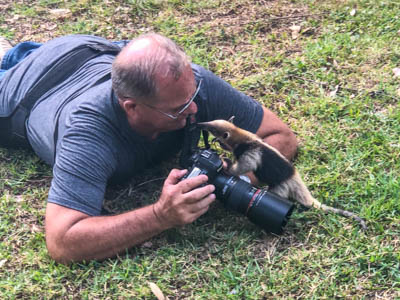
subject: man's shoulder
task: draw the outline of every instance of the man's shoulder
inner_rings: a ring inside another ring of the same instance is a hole
[[[89,125],[88,129],[90,130],[104,132],[113,127],[120,127],[124,125],[122,121],[123,115],[111,87],[111,80],[108,80],[87,90],[72,101],[70,107],[66,107],[64,113],[65,122],[69,127],[76,126],[83,128],[85,128]]]
[[[194,63],[191,63],[191,67],[194,74],[197,80],[202,79],[204,80],[206,78],[214,76],[212,75],[216,76],[213,73],[202,66],[199,65]]]
[[[70,35],[62,36],[52,39],[47,42],[43,44],[43,46],[56,45],[61,44],[65,45],[69,47],[73,47],[76,45],[84,45],[101,44],[114,46],[118,47],[113,43],[104,38],[97,36],[92,35],[76,34],[72,34]]]

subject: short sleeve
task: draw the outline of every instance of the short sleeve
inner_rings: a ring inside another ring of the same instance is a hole
[[[202,79],[202,86],[199,94],[199,98],[196,102],[199,108],[198,116],[197,117],[198,121],[208,121],[218,119],[223,119],[228,120],[231,116],[235,116],[234,123],[237,126],[254,133],[257,131],[261,123],[263,116],[263,110],[261,104],[250,97],[232,87],[231,85],[211,72],[197,65],[192,64],[192,67],[198,80]]]
[[[57,153],[53,170],[53,178],[48,198],[48,202],[53,203],[69,208],[77,210],[89,215],[94,216],[100,215],[103,203],[104,195],[108,179],[110,178],[116,167],[117,163],[117,156],[113,151],[112,142],[106,133],[99,130],[87,123],[83,122],[66,130],[65,134],[57,145]]]

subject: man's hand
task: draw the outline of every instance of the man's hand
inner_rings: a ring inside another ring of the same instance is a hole
[[[204,175],[180,181],[186,171],[172,170],[165,182],[160,199],[156,204],[147,206],[122,214],[110,216],[97,216],[93,217],[76,210],[70,209],[54,203],[48,203],[46,211],[46,237],[47,247],[51,256],[56,260],[63,263],[68,263],[72,261],[78,261],[96,259],[101,259],[113,256],[132,246],[137,245],[169,228],[190,223],[206,212],[210,204],[215,200],[214,185],[199,186],[207,182],[207,176]]]
[[[200,186],[206,183],[208,179],[206,175],[201,175],[180,181],[182,177],[186,174],[187,170],[181,170],[173,169],[165,181],[159,201],[155,203],[153,207],[156,217],[163,226],[168,228],[188,224],[194,221],[208,210],[209,206],[215,199],[215,194],[213,194],[215,187],[211,185]]]

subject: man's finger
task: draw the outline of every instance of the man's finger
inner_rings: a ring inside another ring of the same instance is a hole
[[[205,210],[203,209],[207,210],[211,203],[213,203],[215,200],[216,199],[215,194],[210,194],[204,198],[200,200],[196,203],[193,203],[191,206],[190,212],[193,213],[197,213],[200,211]]]
[[[207,182],[208,178],[206,175],[201,175],[181,181],[180,185],[182,186],[182,193],[186,193],[189,192],[203,184],[204,184]]]
[[[185,196],[187,197],[187,203],[194,203],[198,202],[202,199],[213,193],[215,190],[215,186],[213,185],[207,185],[202,187],[194,189],[186,194]]]
[[[192,214],[194,217],[194,219],[200,218],[199,217],[207,212],[209,208],[209,204],[208,206],[206,206],[198,210],[197,211],[192,213]]]
[[[186,168],[185,170],[172,169],[169,174],[166,180],[165,179],[165,184],[167,184],[174,185],[178,183],[181,179],[187,172]]]

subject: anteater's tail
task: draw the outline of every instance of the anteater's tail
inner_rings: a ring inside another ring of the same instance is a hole
[[[366,222],[361,218],[357,215],[349,211],[344,210],[325,205],[321,203],[313,197],[304,183],[301,178],[297,171],[295,171],[294,175],[284,182],[279,185],[280,186],[273,187],[270,191],[279,195],[285,198],[291,198],[297,201],[306,207],[313,207],[321,210],[327,212],[338,214],[348,218],[351,218],[356,221],[359,222],[363,230],[367,230]]]

